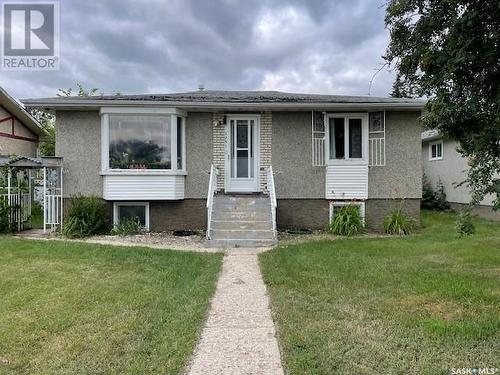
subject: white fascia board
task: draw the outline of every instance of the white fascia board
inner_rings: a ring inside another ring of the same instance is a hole
[[[187,115],[186,111],[171,107],[140,107],[136,106],[132,107],[128,106],[126,107],[100,107],[100,114],[161,114],[175,114],[181,116],[185,116]]]
[[[60,100],[49,101],[37,100],[26,100],[25,104],[30,107],[64,109],[73,109],[88,108],[99,109],[103,107],[129,107],[144,108],[155,107],[162,108],[166,107],[171,108],[179,108],[188,110],[213,109],[228,109],[263,110],[267,109],[272,110],[325,110],[348,109],[368,110],[369,109],[379,109],[422,110],[425,105],[425,101],[409,103],[386,103],[382,102],[368,103],[294,103],[258,103],[224,102],[170,102],[148,101],[126,100],[74,100],[70,101]]]

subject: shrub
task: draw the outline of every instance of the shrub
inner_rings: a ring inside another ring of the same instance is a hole
[[[435,193],[430,182],[425,174],[423,176],[422,195],[421,206],[422,208],[433,209],[433,208],[435,204]]]
[[[403,211],[402,208],[399,208],[394,210],[388,215],[384,218],[383,227],[385,233],[389,234],[398,235],[402,236],[411,234],[415,227],[415,222],[413,218],[412,218]]]
[[[11,231],[10,219],[11,209],[6,199],[0,199],[0,233],[7,233]]]
[[[434,190],[426,175],[424,173],[423,177],[422,196],[421,204],[422,208],[425,208],[434,210],[443,211],[448,209],[451,207],[447,201],[446,195],[443,183],[439,180],[436,187],[436,190]]]
[[[335,209],[335,213],[333,218],[330,224],[330,231],[337,235],[342,235],[349,236],[364,232],[363,220],[359,206],[354,204],[349,204],[347,205],[341,206]]]
[[[85,237],[93,235],[105,233],[107,230],[107,210],[104,201],[97,197],[89,197],[79,196],[73,198],[63,228],[63,234],[68,237]]]
[[[132,235],[138,234],[143,232],[145,228],[141,224],[138,218],[131,219],[128,218],[121,220],[119,224],[112,229],[111,233],[115,235],[123,236]]]
[[[467,208],[460,211],[457,215],[455,222],[455,227],[459,237],[463,237],[473,235],[475,232],[475,228],[472,222],[470,208]]]

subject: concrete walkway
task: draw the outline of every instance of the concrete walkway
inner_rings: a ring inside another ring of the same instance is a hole
[[[259,268],[257,254],[259,250],[255,249],[232,249],[227,252],[224,260],[223,267],[205,326],[188,370],[189,375],[207,374],[256,375],[263,375],[268,374],[279,375],[283,374],[277,340],[269,306],[269,301]]]

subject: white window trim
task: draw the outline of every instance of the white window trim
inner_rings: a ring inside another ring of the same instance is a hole
[[[358,113],[353,112],[349,113],[329,113],[326,117],[327,121],[325,125],[325,161],[327,165],[351,164],[368,165],[369,161],[368,121],[368,113],[366,112]],[[330,118],[344,118],[344,129],[345,135],[344,139],[345,159],[330,159]],[[349,158],[349,119],[362,119],[362,158]]]
[[[116,227],[119,223],[119,207],[126,206],[144,206],[145,208],[145,230],[149,232],[150,224],[150,220],[149,216],[150,216],[149,202],[114,202],[113,205],[113,226]]]
[[[363,225],[365,225],[365,202],[363,201],[330,201],[329,204],[329,223],[331,223],[334,216],[335,207],[341,206],[352,205],[356,205],[360,207]]]
[[[312,167],[325,167],[325,153],[324,149],[326,144],[325,134],[326,136],[326,112],[322,112],[323,127],[323,131],[315,130],[315,111],[311,111],[311,135]],[[319,135],[321,137],[315,137]],[[323,150],[320,149],[323,148]]]
[[[434,141],[429,143],[429,161],[443,160],[444,150],[444,144],[442,140],[437,140],[439,141]],[[441,156],[432,157],[432,146],[435,145],[436,145],[436,155],[437,153],[437,145],[438,145],[441,144]]]
[[[383,160],[383,163],[377,163],[371,158],[372,154],[368,156],[369,160],[369,166],[372,167],[382,167],[386,166],[386,112],[387,111],[383,110],[383,130],[377,131],[370,131],[370,128],[369,131],[369,138],[368,142],[370,147],[370,141],[377,139],[382,140],[383,140],[383,146],[381,152]],[[381,134],[384,136],[381,138],[370,138],[371,135],[375,135],[376,134]],[[372,156],[375,156],[375,152],[374,155]],[[370,124],[367,125],[370,126]],[[375,143],[374,140],[373,143]]]
[[[186,131],[186,112],[175,108],[146,108],[128,107],[124,108],[118,107],[103,107],[100,112],[101,116],[101,175],[186,175],[186,149],[185,145]],[[183,146],[182,159],[182,169],[177,169],[177,158],[171,157],[171,169],[166,170],[158,169],[113,169],[109,168],[109,115],[170,115],[171,129],[171,155],[177,155],[177,117],[182,117],[182,129],[183,135],[182,140]]]

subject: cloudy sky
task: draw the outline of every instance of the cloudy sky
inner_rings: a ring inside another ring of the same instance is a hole
[[[24,72],[0,71],[0,84],[17,98],[55,96],[58,88],[74,87],[78,81],[88,88],[95,87],[106,94],[117,90],[123,93],[158,93],[196,90],[201,82],[208,89],[275,90],[294,92],[366,95],[371,77],[382,61],[381,57],[388,42],[388,32],[384,28],[385,0],[146,0],[60,0],[61,26],[61,66],[58,72]],[[376,78],[370,91],[373,96],[387,96],[395,74],[384,69]]]

